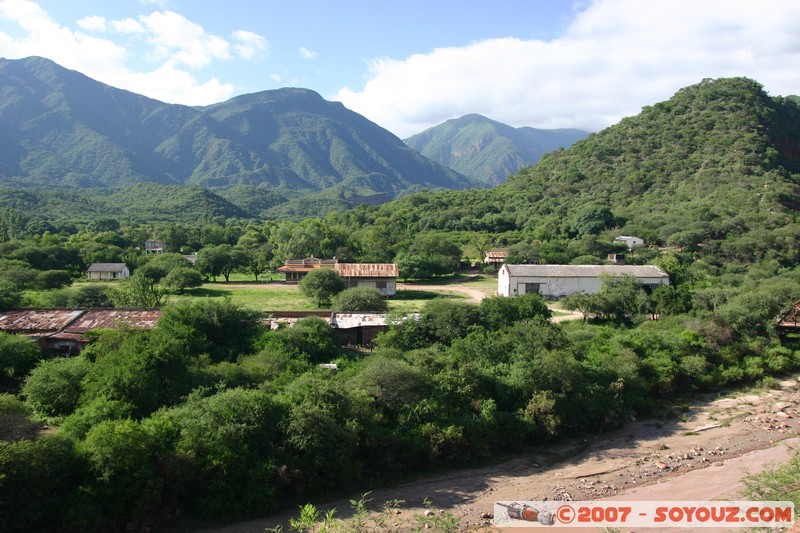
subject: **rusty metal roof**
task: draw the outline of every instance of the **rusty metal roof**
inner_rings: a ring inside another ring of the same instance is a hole
[[[374,263],[368,263],[364,264],[358,263],[340,263],[336,265],[336,269],[341,277],[399,277],[398,265],[393,263],[388,264]]]
[[[72,333],[83,333],[89,330],[99,328],[115,328],[124,325],[137,329],[153,329],[162,315],[162,311],[155,309],[96,309],[87,311],[70,325],[64,329],[65,332]]]
[[[0,330],[8,332],[24,333],[47,332],[51,332],[58,331],[66,327],[85,311],[79,310],[53,309],[46,310],[20,310],[0,312]]]
[[[617,276],[629,275],[639,278],[668,278],[668,274],[657,267],[652,265],[512,265],[505,265],[510,275],[528,277],[598,277],[602,274]]]

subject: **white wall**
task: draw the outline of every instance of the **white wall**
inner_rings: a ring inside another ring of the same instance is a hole
[[[511,277],[504,266],[498,273],[498,294],[505,296],[517,296],[526,294],[526,284],[531,283],[539,284],[539,294],[544,297],[558,298],[580,292],[591,294],[599,292],[603,281],[597,277],[545,277],[519,276]],[[668,280],[660,278],[636,278],[644,285],[651,285],[668,284]]]

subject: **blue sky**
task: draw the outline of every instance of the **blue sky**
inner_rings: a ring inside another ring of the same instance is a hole
[[[168,102],[195,105],[217,103],[235,95],[290,86],[310,88],[351,108],[403,138],[467,113],[478,113],[511,125],[547,128],[571,127],[597,131],[639,111],[643,107],[668,98],[681,88],[709,77],[746,76],[759,80],[772,95],[800,94],[800,3],[796,0],[585,0],[406,0],[402,2],[378,0],[229,0],[225,3],[199,0],[0,0],[0,57],[11,59],[41,55],[100,81]]]

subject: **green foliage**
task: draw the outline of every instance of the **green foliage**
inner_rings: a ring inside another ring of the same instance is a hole
[[[156,328],[157,339],[168,339],[178,344],[185,353],[194,355],[207,354],[214,362],[235,360],[238,355],[249,353],[256,339],[264,330],[259,321],[259,316],[256,312],[236,306],[228,300],[187,300],[166,306]]]
[[[57,358],[40,362],[31,372],[26,379],[22,391],[28,405],[34,413],[41,417],[60,417],[68,415],[74,411],[78,403],[81,392],[81,383],[89,368],[89,362],[81,356]]]
[[[86,465],[77,453],[71,440],[52,434],[35,440],[22,440],[12,443],[0,441],[0,495],[0,530],[10,532],[80,530],[79,524],[91,524],[91,503],[80,498],[78,489],[86,478]]]
[[[309,361],[317,363],[327,363],[338,354],[335,343],[333,331],[329,323],[321,318],[312,316],[300,319],[293,326],[266,333],[261,341],[265,349],[269,350],[275,348],[289,354],[304,355]]]
[[[479,115],[472,114],[451,120],[408,138],[404,142],[425,156],[488,185],[496,185],[505,181],[508,176],[516,173],[521,167],[535,164],[544,153],[568,147],[576,141],[586,137],[586,133],[578,130],[560,129],[541,130],[529,127],[513,128]],[[480,146],[479,151],[474,148]]]
[[[185,344],[178,340],[165,336],[158,329],[150,332],[132,331],[123,333],[117,346],[99,356],[89,370],[83,382],[83,391],[80,402],[83,406],[99,397],[120,401],[134,405],[134,415],[141,416],[149,414],[161,406],[175,404],[192,389],[192,356],[187,353]]]
[[[39,424],[31,420],[29,410],[24,403],[11,394],[3,393],[0,396],[0,441],[15,441],[34,438],[40,428]]]
[[[232,389],[204,397],[200,394],[192,395],[185,404],[159,413],[155,419],[165,419],[178,430],[179,437],[175,447],[181,459],[180,474],[184,483],[185,501],[193,514],[204,517],[249,515],[274,511],[277,499],[275,453],[285,408],[273,400],[268,392],[256,390]]]
[[[158,271],[154,269],[148,269],[144,267],[135,272],[128,278],[120,281],[107,293],[115,307],[128,308],[159,308],[165,303],[166,290],[159,284]]]
[[[34,366],[41,357],[40,350],[34,341],[28,337],[4,332],[0,332],[0,378],[19,380],[23,379]]]
[[[793,455],[787,463],[772,465],[764,471],[756,474],[749,475],[743,480],[745,487],[742,493],[744,497],[756,501],[788,501],[793,503],[796,510],[800,503],[800,485],[798,481],[800,477],[800,455],[798,455],[797,450],[793,450]]]
[[[196,269],[188,267],[178,267],[171,270],[164,278],[162,282],[163,287],[170,292],[180,294],[184,293],[187,288],[192,288],[201,286],[203,282],[202,275]]]
[[[488,329],[494,330],[501,328],[522,320],[529,320],[537,317],[550,318],[552,313],[540,296],[533,294],[526,294],[520,297],[510,298],[498,296],[484,298],[480,304],[480,310]]]
[[[332,303],[332,310],[340,312],[386,312],[388,309],[388,303],[378,290],[370,287],[353,287],[345,290],[334,296]]]
[[[315,301],[318,307],[329,304],[332,297],[345,289],[345,283],[338,274],[333,270],[325,268],[318,268],[307,273],[299,283],[299,288],[302,293]]]

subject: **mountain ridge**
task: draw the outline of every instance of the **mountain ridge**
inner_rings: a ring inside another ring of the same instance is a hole
[[[475,113],[447,121],[408,138],[404,142],[425,156],[480,181],[487,186],[500,184],[523,167],[535,164],[545,153],[562,148],[567,148],[575,142],[589,136],[588,132],[575,129],[559,129],[547,130],[528,127],[516,128]]]
[[[376,195],[393,197],[414,188],[464,188],[478,185],[470,179],[419,155],[394,135],[337,102],[328,102],[311,89],[289,88],[242,95],[210,106],[194,107],[165,103],[103,84],[41,57],[16,60],[0,59],[0,81],[3,97],[0,106],[0,138],[9,147],[0,154],[0,178],[5,186],[57,188],[125,187],[145,181],[167,185],[202,185],[208,187],[267,184],[280,189],[319,192],[347,181],[373,175],[384,175],[392,181],[375,191],[361,190],[357,197]]]

